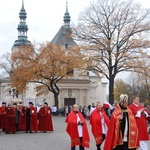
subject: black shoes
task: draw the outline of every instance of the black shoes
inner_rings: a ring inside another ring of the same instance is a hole
[[[26,130],[26,133],[28,133],[28,130]],[[31,129],[30,132],[31,133],[32,133]]]

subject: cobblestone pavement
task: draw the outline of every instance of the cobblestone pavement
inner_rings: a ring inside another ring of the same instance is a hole
[[[2,132],[0,136],[0,150],[70,150],[70,141],[69,137],[65,131],[66,127],[65,121],[65,117],[57,116],[56,115],[53,119],[54,130],[53,132],[43,133],[44,132],[32,133],[18,132],[15,134],[6,134]],[[89,129],[91,140],[90,144],[90,148],[87,150],[96,150],[95,143],[93,136],[92,136],[89,123],[87,122]],[[150,141],[149,143],[149,150],[150,150]],[[78,149],[79,148],[75,149],[78,150]]]

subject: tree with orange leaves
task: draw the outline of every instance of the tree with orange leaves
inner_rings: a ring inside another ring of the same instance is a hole
[[[57,84],[61,79],[66,78],[69,76],[72,76],[72,72],[74,68],[81,68],[83,64],[83,57],[81,53],[80,52],[80,48],[78,47],[72,48],[68,48],[64,49],[62,46],[58,45],[54,45],[48,42],[42,44],[41,43],[37,49],[30,45],[31,46],[23,46],[19,48],[19,49],[12,52],[12,61],[14,65],[14,69],[12,74],[11,76],[12,86],[16,88],[18,91],[18,93],[20,93],[25,89],[27,88],[28,83],[29,83],[33,82],[38,84],[35,88],[37,92],[37,95],[47,94],[48,92],[52,92],[54,95],[55,104],[58,109],[58,97],[60,90]]]

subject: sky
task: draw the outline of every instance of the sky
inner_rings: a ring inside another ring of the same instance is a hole
[[[63,23],[63,17],[66,10],[66,0],[24,0],[24,7],[27,13],[27,17],[26,22],[28,26],[29,29],[27,35],[29,40],[32,42],[34,41],[39,42],[51,41],[62,25]],[[0,57],[8,52],[11,52],[11,48],[18,35],[17,27],[20,21],[19,18],[19,13],[22,6],[22,0],[5,0],[3,1],[1,0],[0,5]],[[80,12],[84,9],[84,7],[88,6],[91,0],[68,0],[68,7],[71,18],[71,22],[73,23],[77,22],[78,16]]]
[[[27,13],[27,17],[26,22],[28,26],[29,30],[27,35],[29,40],[32,42],[34,41],[39,42],[51,41],[62,25],[63,23],[63,17],[66,10],[66,0],[24,0],[24,6]],[[8,52],[11,52],[11,48],[18,35],[17,27],[19,23],[19,14],[22,4],[22,0],[1,0],[0,7],[0,57]],[[92,0],[68,0],[68,7],[71,18],[71,23],[77,23],[79,14],[85,7],[89,6],[90,2],[94,1]],[[143,6],[150,9],[150,1],[148,0],[135,0],[140,2]]]

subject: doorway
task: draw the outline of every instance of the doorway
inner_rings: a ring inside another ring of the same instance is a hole
[[[71,105],[71,106],[75,104],[76,101],[75,98],[64,98],[64,107],[66,105],[67,106]]]

